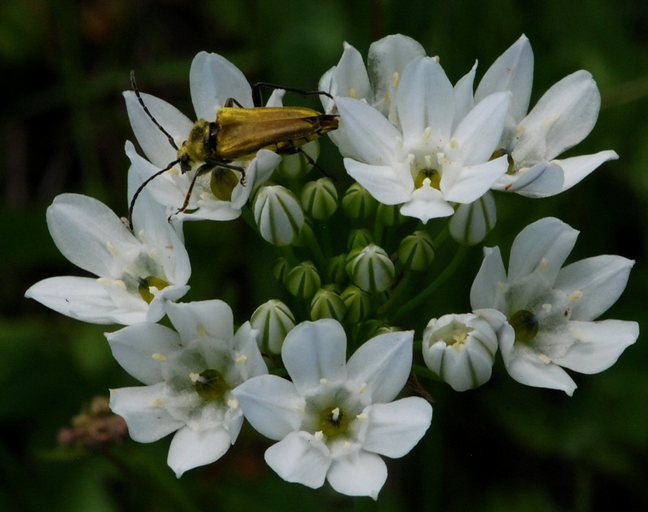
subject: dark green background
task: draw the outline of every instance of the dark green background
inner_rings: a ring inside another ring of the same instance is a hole
[[[588,138],[569,155],[616,149],[621,159],[606,164],[572,191],[540,202],[498,195],[499,223],[488,241],[507,247],[519,229],[543,216],[556,215],[582,232],[572,259],[607,253],[637,259],[626,293],[604,317],[639,321],[646,330],[648,268],[645,263],[648,184],[648,8],[642,0],[509,1],[231,1],[5,0],[0,6],[0,54],[3,90],[0,165],[0,241],[3,270],[0,277],[0,510],[96,511],[247,510],[317,510],[546,511],[647,510],[648,388],[645,339],[628,349],[614,367],[600,375],[575,377],[579,387],[571,400],[562,393],[517,385],[498,364],[493,379],[480,390],[459,394],[434,384],[435,416],[426,440],[404,459],[388,462],[390,475],[377,503],[284,483],[264,465],[262,455],[267,443],[248,430],[219,463],[192,471],[177,481],[165,464],[168,439],[152,445],[125,444],[110,451],[112,456],[71,454],[56,447],[56,432],[94,396],[134,382],[113,362],[102,333],[114,328],[88,325],[65,318],[22,298],[26,287],[47,276],[81,274],[57,252],[46,229],[45,209],[59,192],[93,194],[124,215],[127,162],[122,145],[132,136],[120,93],[127,88],[129,71],[136,68],[140,87],[191,113],[187,74],[193,54],[202,49],[221,53],[242,69],[251,82],[260,80],[313,89],[323,71],[337,62],[345,39],[365,54],[371,41],[396,31],[417,38],[432,56],[436,54],[454,82],[479,58],[478,76],[523,32],[531,39],[536,62],[533,102],[555,81],[582,67],[593,73],[604,100],[598,124]],[[237,321],[244,321],[258,303],[274,295],[270,251],[258,249],[242,222],[192,224],[185,229],[193,267],[189,300],[222,297],[233,306]],[[468,310],[467,289],[479,265],[480,251],[474,250],[466,274],[434,298],[428,316]],[[324,141],[322,163],[336,175],[344,172],[329,141]]]

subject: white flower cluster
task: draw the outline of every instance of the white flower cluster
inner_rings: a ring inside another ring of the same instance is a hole
[[[265,453],[265,461],[281,478],[317,489],[326,481],[341,494],[377,497],[388,475],[384,457],[402,457],[416,445],[430,426],[433,408],[425,398],[400,395],[412,371],[414,339],[422,340],[420,357],[427,367],[418,377],[440,379],[459,392],[475,388],[490,380],[498,348],[508,373],[519,383],[573,393],[576,386],[563,368],[592,374],[610,367],[639,334],[637,322],[597,319],[617,300],[625,288],[633,262],[620,256],[599,256],[563,266],[579,233],[556,218],[541,219],[524,228],[513,243],[507,273],[498,248],[488,248],[470,291],[471,313],[433,317],[426,326],[397,322],[426,301],[457,267],[451,255],[480,243],[495,226],[495,191],[540,198],[566,191],[617,153],[610,151],[556,160],[560,154],[582,140],[593,128],[600,106],[600,94],[589,72],[577,71],[551,87],[528,113],[534,63],[531,46],[524,35],[496,60],[473,91],[476,65],[453,86],[440,64],[409,37],[393,35],[371,44],[366,68],[358,51],[346,43],[341,59],[320,80],[325,114],[282,106],[283,91],[274,92],[265,108],[252,106],[252,89],[238,68],[219,55],[200,52],[193,61],[189,76],[196,123],[162,100],[133,90],[124,94],[131,124],[144,159],[128,141],[130,219],[123,221],[96,199],[74,194],[57,196],[47,213],[48,228],[58,248],[72,263],[99,277],[51,277],[31,286],[26,295],[63,314],[88,322],[126,326],[106,335],[116,361],[143,386],[111,390],[110,408],[126,420],[132,439],[149,443],[173,433],[167,463],[179,477],[188,470],[218,460],[238,438],[244,419],[274,443]],[[233,310],[220,300],[177,303],[187,292],[191,270],[181,227],[184,220],[234,220],[243,214],[266,242],[291,249],[275,263],[274,276],[285,288],[287,297],[268,299],[235,331]],[[328,132],[344,159],[344,167],[355,183],[341,195],[329,177],[309,181],[306,175],[319,151],[303,145]],[[431,234],[429,219],[449,217],[450,250]],[[269,138],[250,146],[261,127]],[[332,241],[329,223],[343,217]],[[260,126],[267,112],[275,124]],[[158,323],[166,315],[173,328]],[[347,341],[353,353],[347,362]]]

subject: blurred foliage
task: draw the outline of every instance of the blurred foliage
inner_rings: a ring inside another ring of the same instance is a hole
[[[242,1],[122,0],[4,0],[0,5],[0,62],[5,93],[0,127],[5,148],[0,156],[1,242],[3,262],[0,326],[0,510],[99,512],[125,510],[317,510],[538,511],[648,510],[648,492],[642,479],[648,471],[648,387],[645,339],[628,349],[613,368],[596,376],[576,376],[579,388],[571,399],[560,393],[517,385],[498,367],[492,381],[478,391],[456,394],[434,382],[425,382],[435,398],[435,419],[426,440],[404,459],[389,462],[390,476],[378,502],[342,497],[325,488],[317,492],[281,481],[263,464],[264,441],[245,428],[237,446],[216,464],[192,471],[177,481],[165,464],[167,441],[142,446],[130,441],[88,451],[57,449],[57,433],[97,395],[106,395],[108,388],[135,384],[113,361],[102,334],[113,327],[84,325],[21,298],[26,288],[37,280],[53,275],[80,274],[55,249],[46,230],[44,211],[55,195],[67,191],[94,195],[124,215],[127,161],[122,150],[125,139],[132,138],[120,92],[128,87],[129,70],[136,68],[140,87],[191,113],[187,76],[192,56],[201,49],[221,53],[241,68],[252,82],[260,80],[313,89],[322,73],[338,61],[345,39],[365,54],[371,41],[397,31],[418,39],[432,55],[439,54],[450,78],[456,81],[478,58],[481,72],[523,32],[531,39],[536,59],[534,99],[561,77],[581,67],[593,72],[603,95],[603,106],[596,129],[572,154],[615,148],[622,158],[608,163],[569,193],[539,202],[498,195],[498,226],[489,241],[507,247],[520,228],[545,215],[556,215],[583,232],[571,260],[601,253],[620,254],[637,260],[626,294],[605,317],[638,320],[646,333],[648,169],[648,4],[640,0],[527,1],[331,0],[324,2],[246,0]],[[271,252],[253,245],[241,221],[219,224],[191,222],[185,231],[194,269],[189,300],[219,297],[230,302],[240,322],[274,293]],[[469,260],[470,271],[430,303],[430,315],[467,309],[467,292],[482,255],[476,249]],[[343,170],[328,140],[323,142],[322,166],[341,177]]]

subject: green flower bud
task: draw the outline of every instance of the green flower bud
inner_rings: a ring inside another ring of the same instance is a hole
[[[404,216],[400,214],[400,209],[401,205],[386,205],[379,202],[377,209],[377,217],[384,225],[389,226],[395,226],[400,224],[404,222],[405,218]]]
[[[450,233],[453,239],[464,245],[475,245],[483,241],[487,234],[492,230],[496,223],[496,210],[495,201],[492,193],[489,191],[475,202],[468,204],[463,204],[459,206],[450,220],[449,227]]]
[[[304,210],[316,220],[326,220],[334,214],[338,206],[338,194],[334,184],[330,178],[326,177],[313,181],[307,182],[302,190],[301,200]]]
[[[312,320],[316,320],[324,318],[332,318],[340,321],[343,319],[345,312],[345,304],[338,294],[329,289],[319,289],[316,293],[311,302],[310,307],[310,315]]]
[[[353,219],[365,219],[372,215],[376,209],[377,203],[367,190],[357,183],[354,183],[346,192],[342,200],[342,204],[343,210],[347,216]]]
[[[254,217],[262,237],[267,241],[278,246],[283,246],[291,244],[299,234],[304,222],[304,215],[298,200],[287,188],[278,185],[262,186],[254,200]]]
[[[342,292],[341,297],[346,307],[345,321],[351,323],[356,323],[365,319],[369,314],[371,310],[371,300],[369,294],[356,286],[350,285]]]
[[[355,229],[350,232],[347,242],[347,249],[350,250],[366,247],[368,245],[373,243],[373,238],[369,230],[365,229]]]
[[[283,284],[290,269],[290,266],[287,259],[283,257],[279,257],[275,262],[273,269],[273,275],[277,281]]]
[[[426,231],[415,231],[414,233],[406,237],[401,241],[398,252],[400,261],[404,266],[416,271],[421,271],[429,267],[433,260],[435,255],[432,238]]]
[[[259,331],[259,345],[262,352],[269,352],[275,354],[279,354],[284,340],[287,334],[295,325],[295,320],[294,316],[288,307],[283,302],[273,299],[259,306],[254,312],[251,317],[251,326]]]
[[[315,266],[311,261],[306,261],[300,263],[289,271],[286,277],[285,285],[289,292],[294,296],[303,299],[310,299],[321,286],[321,279]]]
[[[279,176],[291,179],[295,179],[306,174],[306,173],[311,167],[311,165],[306,158],[301,152],[293,153],[295,154],[284,155],[281,162],[274,172]],[[317,161],[319,154],[319,141],[313,141],[301,147],[301,150],[307,154],[313,161]]]
[[[329,281],[335,283],[340,284],[344,283],[347,279],[347,275],[345,267],[347,254],[341,254],[334,257],[329,260],[327,269],[328,271]]]
[[[388,289],[391,285],[395,276],[395,269],[393,263],[385,251],[380,247],[374,244],[370,244],[358,252],[354,252],[350,253],[350,259],[347,264],[346,268],[354,284],[363,290],[369,292],[380,292]]]

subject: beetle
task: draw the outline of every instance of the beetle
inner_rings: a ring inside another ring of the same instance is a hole
[[[162,169],[147,178],[138,188],[131,199],[128,216],[130,226],[132,231],[132,216],[135,203],[142,190],[155,178],[177,165],[183,174],[195,169],[195,173],[179,212],[186,210],[197,177],[210,173],[210,189],[218,199],[229,200],[233,189],[239,181],[245,186],[245,168],[232,162],[253,159],[259,150],[266,149],[282,154],[302,153],[310,164],[316,165],[313,159],[302,150],[301,146],[329,132],[338,128],[338,114],[323,114],[310,108],[297,106],[271,107],[244,107],[233,98],[228,99],[212,121],[200,119],[193,125],[186,140],[179,147],[168,132],[154,117],[144,102],[135,81],[134,72],[131,72],[131,85],[141,106],[148,117],[167,138],[172,147],[177,151],[177,158]],[[277,87],[276,85],[262,82],[254,85],[255,104],[261,102],[260,87]],[[322,91],[306,91],[281,87],[285,90],[305,95],[320,94],[333,98],[329,93]]]

